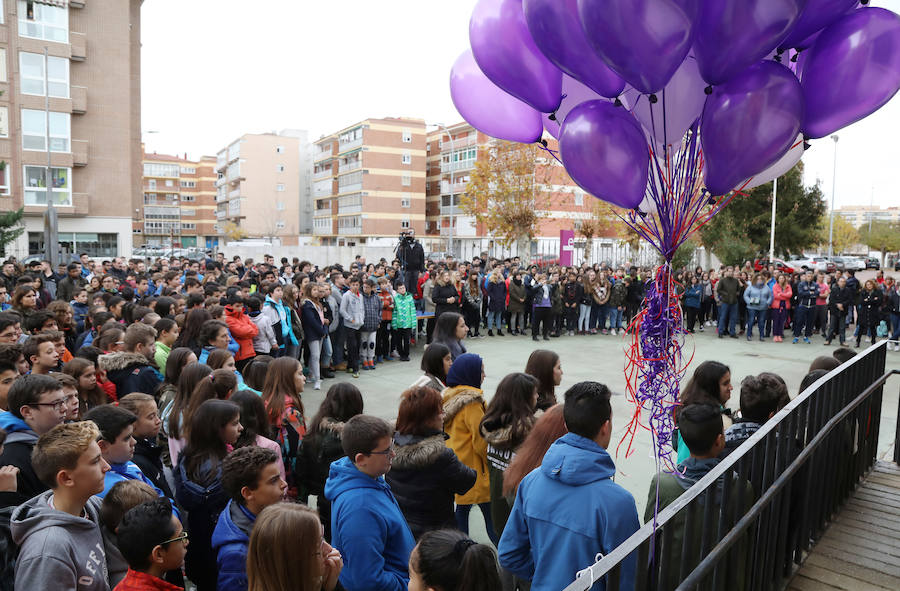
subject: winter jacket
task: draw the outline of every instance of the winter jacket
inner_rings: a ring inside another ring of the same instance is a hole
[[[71,277],[67,276],[58,283],[56,293],[56,299],[57,299],[67,302],[73,299],[78,291],[86,285],[85,280],[79,276],[73,280]]]
[[[403,434],[394,434],[395,455],[390,472],[384,475],[416,540],[427,531],[445,528],[455,528],[454,505],[454,494],[465,494],[476,483],[476,472],[460,461],[452,450],[445,446],[446,434],[435,430],[424,436]]]
[[[162,458],[163,446],[158,444],[157,441],[149,438],[137,438],[134,450],[132,461],[155,488],[160,489],[165,496],[169,498],[175,498],[165,477]]]
[[[313,342],[321,340],[329,334],[324,324],[318,308],[311,300],[305,300],[301,308],[301,314],[300,318],[304,334],[308,342]]]
[[[609,305],[617,308],[625,306],[627,294],[627,287],[625,286],[624,279],[617,279],[612,285],[610,294]]]
[[[435,317],[439,318],[442,313],[449,312],[460,312],[460,295],[451,282],[445,285],[435,285],[431,293],[431,297],[432,301],[435,305]],[[447,302],[451,298],[455,298],[452,303]]]
[[[757,287],[756,285],[749,285],[745,291],[743,296],[748,309],[757,310],[766,310],[771,304],[773,296],[772,291],[768,286]]]
[[[552,307],[555,292],[558,286],[554,284],[547,283],[539,284],[535,281],[528,290],[530,295],[533,307]]]
[[[269,354],[273,348],[278,350],[278,342],[273,327],[271,317],[261,311],[252,312],[248,314],[249,318],[256,324],[258,330],[257,334],[253,339],[253,347],[255,352],[259,354]]]
[[[2,495],[4,505],[19,505],[48,489],[46,485],[38,478],[32,466],[31,459],[32,451],[39,437],[24,420],[8,412],[0,412],[0,427],[8,433],[3,446],[3,451],[0,455],[0,466],[11,465],[15,466],[19,469],[16,492]]]
[[[790,309],[791,305],[791,299],[793,294],[791,286],[787,282],[783,288],[776,282],[772,289],[773,293],[773,298],[771,304],[771,308],[778,309],[782,307],[781,302],[784,302],[784,309]]]
[[[114,591],[183,591],[183,588],[147,573],[133,570],[129,568],[125,577],[120,584]]]
[[[734,277],[724,277],[716,283],[716,292],[718,295],[720,301],[725,304],[736,304],[738,301],[740,286],[738,279]]]
[[[726,444],[724,450],[718,458],[723,459],[729,455],[758,430],[763,426],[761,424],[749,421],[736,422],[725,431],[725,440]]]
[[[700,309],[701,305],[703,288],[700,284],[695,284],[687,287],[684,293],[683,297],[684,307],[695,309]]]
[[[520,279],[517,284],[515,279],[509,281],[508,289],[509,293],[509,301],[508,310],[511,314],[516,313],[520,313],[524,311],[525,301],[527,294],[526,287]]]
[[[363,301],[364,317],[363,324],[360,330],[364,332],[372,332],[377,331],[381,321],[382,302],[380,297],[374,293],[370,295],[363,295]]]
[[[211,538],[212,550],[216,553],[217,573],[217,591],[245,591],[248,586],[247,573],[246,568],[249,539],[256,517],[244,506],[238,504],[233,500],[229,500],[224,510],[220,514]]]
[[[110,463],[110,468],[106,473],[104,477],[104,489],[96,495],[101,499],[105,497],[116,483],[126,480],[136,480],[140,481],[154,489],[159,497],[166,497],[165,493],[144,475],[138,466],[132,461],[121,463]],[[180,516],[177,509],[173,507],[175,511],[176,516]]]
[[[859,327],[877,326],[881,319],[880,309],[883,298],[881,291],[876,288],[870,292],[864,289],[860,295],[859,320]]]
[[[482,306],[483,298],[482,292],[477,286],[474,295],[471,289],[467,285],[463,287],[462,293],[463,305],[476,312],[480,315]]]
[[[680,496],[722,461],[718,458],[704,459],[689,458],[677,466],[676,472],[670,473],[654,474],[649,490],[644,519],[646,523],[653,519],[657,504],[659,512],[677,500]],[[681,564],[684,550],[688,551],[687,562],[688,572],[698,565],[701,558],[700,549],[705,532],[699,527],[693,527],[691,531],[691,543],[684,545],[684,530],[687,511],[680,511],[667,525],[672,528],[672,541],[669,552],[670,564]],[[719,509],[722,499],[723,477],[718,480],[713,491],[713,508],[707,530],[715,533],[718,528]],[[752,485],[747,481],[739,482],[732,474],[733,486],[741,485],[745,488],[742,507],[737,508],[737,520],[753,505],[754,497]],[[737,561],[736,570],[741,573],[746,571],[747,542],[750,536],[744,536],[737,544],[738,551],[734,553]],[[680,582],[678,569],[670,569],[668,578],[659,585],[663,589],[675,589]],[[733,514],[738,493],[734,487],[725,510],[729,514]],[[735,589],[739,591],[745,588],[745,580],[741,577],[737,577]],[[698,499],[699,515],[703,515],[704,497]]]
[[[341,434],[345,424],[328,417],[324,417],[315,433],[305,437],[297,458],[296,471],[298,483],[306,493],[314,495],[323,495],[326,481],[328,477],[330,464],[345,455],[341,443]]]
[[[506,310],[507,306],[506,302],[507,290],[506,284],[502,281],[495,283],[487,281],[487,294],[489,298],[488,309],[492,312],[502,312]]]
[[[365,318],[365,314],[362,293],[354,294],[349,290],[342,295],[340,306],[340,313],[343,319],[345,327],[358,330],[362,328]]]
[[[798,306],[810,308],[816,306],[816,299],[818,296],[818,284],[813,281],[801,281],[798,285],[797,292],[798,302]]]
[[[828,301],[828,310],[833,314],[847,315],[849,307],[853,305],[853,292],[847,287],[841,288],[835,284],[831,289]],[[843,309],[842,310],[838,308],[838,304],[842,304]]]
[[[532,581],[531,591],[558,591],[574,580],[574,574],[592,564],[597,554],[607,555],[640,528],[634,497],[613,481],[615,466],[608,452],[593,441],[570,432],[553,443],[545,455],[539,468],[526,475],[518,487],[516,498],[498,547],[500,564],[515,575]],[[621,564],[620,589],[633,589],[637,554],[632,554]]]
[[[346,456],[332,463],[324,494],[332,502],[332,546],[340,549],[344,562],[339,581],[349,591],[406,591],[409,582],[408,561],[415,542],[398,504],[383,477],[374,478],[360,471]]]
[[[377,294],[381,298],[382,304],[382,309],[381,320],[389,322],[392,320],[392,315],[394,304],[393,294],[390,289],[386,290],[380,288]]]
[[[270,319],[275,336],[280,348],[299,344],[299,343],[292,329],[292,311],[290,306],[284,304],[283,300],[278,302],[267,296],[264,303],[263,311]]]
[[[632,281],[631,285],[627,287],[627,291],[626,302],[631,305],[639,305],[643,302],[645,289],[643,281],[635,277]]]
[[[422,300],[425,313],[435,313],[435,306],[432,300],[431,296],[434,286],[434,281],[426,274],[420,277],[418,281],[422,284],[420,289],[421,295],[420,299]]]
[[[515,451],[522,442],[524,437],[517,439],[513,437],[511,425],[496,421],[481,423],[480,432],[487,443],[487,457],[489,474],[491,513],[494,529],[497,535],[501,535],[511,510],[514,498],[508,498],[503,495],[503,475],[515,455]],[[529,430],[536,421],[535,417],[529,417]]]
[[[235,361],[240,361],[251,358],[255,356],[254,344],[254,338],[258,335],[259,329],[252,319],[244,313],[243,306],[239,306],[225,305],[225,319],[229,332],[239,345],[239,350],[234,356]]]
[[[414,298],[408,293],[403,295],[397,294],[394,295],[394,307],[392,311],[392,328],[397,329],[416,329],[417,322]]]
[[[485,411],[485,403],[482,389],[462,384],[447,387],[442,395],[444,414],[444,430],[450,435],[447,444],[464,464],[476,472],[477,478],[475,485],[465,493],[456,496],[456,504],[467,505],[489,502],[490,498],[489,481],[487,462],[487,444],[478,430]],[[464,355],[457,359],[454,365],[467,356]],[[452,381],[448,374],[448,385]],[[479,364],[479,383],[481,368]]]
[[[189,478],[185,470],[184,454],[181,454],[178,464],[173,471],[176,491],[176,498],[180,506],[187,511],[186,528],[190,533],[191,539],[185,560],[185,567],[188,578],[202,588],[211,589],[216,586],[216,555],[211,545],[211,540],[219,515],[230,500],[221,483],[221,465],[217,466],[214,471],[208,460],[202,465],[199,472],[208,476],[203,480],[209,484],[195,482]]]
[[[153,395],[164,379],[156,368],[152,367],[150,361],[142,354],[127,352],[115,352],[99,356],[98,362],[100,369],[105,371],[108,379],[115,385],[117,393],[123,396],[129,393],[138,392]]]
[[[84,331],[84,324],[89,308],[88,304],[82,304],[74,301],[74,300],[69,302],[73,310],[74,317],[73,319],[76,324],[76,332],[81,333]],[[77,346],[73,349],[77,352]]]
[[[583,285],[576,281],[574,282],[566,282],[563,286],[563,301],[565,305],[571,308],[573,304],[575,305],[579,304],[583,296]]]
[[[594,303],[601,306],[607,304],[610,296],[610,283],[606,280],[599,280],[593,284],[592,298]]]
[[[99,591],[109,591],[108,576],[103,540],[99,527],[99,510],[101,501],[95,497],[88,500],[84,510],[85,517],[79,517],[51,508],[49,502],[53,492],[48,490],[16,508],[11,517],[11,530],[13,538],[20,550],[16,566],[16,589]]]

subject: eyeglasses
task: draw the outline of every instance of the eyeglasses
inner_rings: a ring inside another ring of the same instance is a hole
[[[166,545],[174,542],[183,541],[188,541],[189,534],[187,530],[183,530],[182,534],[171,539],[164,541],[159,545]]]
[[[368,456],[369,455],[381,455],[386,456],[391,454],[394,450],[395,449],[393,443],[386,449],[381,451],[375,451],[369,452]]]
[[[59,411],[64,409],[67,403],[68,398],[64,398],[53,402],[45,403],[35,403],[27,405],[29,406],[51,406],[54,410]]]

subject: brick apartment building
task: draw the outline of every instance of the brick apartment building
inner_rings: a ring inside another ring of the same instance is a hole
[[[218,151],[215,164],[216,174],[215,213],[217,233],[221,244],[239,238],[263,239],[275,245],[292,246],[300,244],[300,236],[310,234],[312,230],[312,187],[313,146],[307,141],[307,132],[302,130],[284,130],[277,133],[245,134]]]
[[[141,206],[140,83],[140,0],[1,0],[0,11],[0,159],[6,163],[0,174],[0,211],[10,211],[25,206],[24,233],[6,252],[21,257],[31,254],[44,254],[43,217],[47,204],[47,185],[59,216],[59,241],[65,252],[109,256],[132,251],[132,213]],[[49,92],[49,131],[46,124],[45,98]],[[51,160],[50,183],[46,182],[48,148]]]
[[[478,224],[473,216],[465,215],[459,205],[477,161],[485,157],[493,139],[464,122],[429,132],[427,139],[426,227],[424,243],[426,250],[447,251],[452,227],[453,251],[458,256],[468,258],[481,252],[503,252],[482,223]],[[594,199],[575,184],[560,164],[549,156],[538,160],[536,166],[536,181],[541,190],[536,202],[542,217],[532,246],[533,254],[540,252],[553,252],[558,246],[560,229],[579,229],[581,220],[591,216]],[[556,142],[549,138],[550,149],[558,149]]]
[[[216,156],[205,156],[195,161],[182,157],[144,152],[142,161],[143,179],[143,201],[141,206],[136,208],[133,222],[134,246],[143,245],[182,248],[214,248],[219,244],[216,228]]]
[[[351,246],[364,244],[382,246],[395,244],[400,231],[413,228],[419,236],[425,233],[426,173],[426,130],[424,120],[409,118],[365,119],[316,141],[313,176],[313,196],[315,203],[313,233],[321,245]]]

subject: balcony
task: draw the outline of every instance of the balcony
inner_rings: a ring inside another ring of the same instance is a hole
[[[452,186],[447,182],[441,182],[441,193],[447,195],[451,193],[456,194],[465,193],[467,184],[466,182],[455,182]]]
[[[328,235],[332,234],[332,227],[330,223],[326,226],[314,226],[313,231],[313,235]]]
[[[343,227],[339,228],[338,233],[341,235],[362,235],[362,226],[352,226],[350,227]]]
[[[333,154],[333,150],[330,144],[327,149],[322,149],[316,153],[314,157],[314,161],[319,161],[331,157]]]
[[[362,163],[361,159],[355,161],[344,163],[340,163],[339,168],[339,173],[344,173],[356,170],[362,168]]]
[[[87,88],[82,86],[70,86],[72,105],[72,114],[83,114],[86,112],[87,104]]]
[[[85,8],[86,2],[86,0],[69,0],[68,4],[69,4],[70,7],[75,8]]]
[[[363,186],[361,181],[358,183],[343,185],[343,186],[339,184],[338,192],[339,194],[355,192],[361,191]]]
[[[360,138],[346,143],[340,143],[338,149],[340,154],[354,149],[360,148],[363,144],[363,140],[364,139]]]
[[[238,198],[242,195],[241,194],[240,188],[238,188],[233,190],[228,193],[228,200]]]
[[[330,217],[332,214],[332,209],[329,205],[328,207],[314,210],[314,217]]]
[[[83,33],[71,31],[69,33],[69,38],[71,49],[71,61],[85,61],[87,53],[86,50],[87,40],[87,36]]]
[[[476,160],[465,160],[457,162],[451,163],[441,162],[441,172],[446,173],[473,169],[475,165]]]
[[[440,215],[452,215],[456,216],[464,214],[463,213],[459,205],[453,206],[444,206],[442,205],[440,209]]]
[[[215,186],[218,188],[224,186],[227,182],[226,176],[222,176],[217,178],[215,182]]]
[[[345,214],[358,213],[362,211],[362,204],[355,204],[353,205],[339,205],[338,214]]]
[[[333,182],[330,178],[320,181],[316,182],[313,186],[313,191],[314,197],[322,197],[331,196],[333,192]]]
[[[217,210],[216,213],[216,219],[218,220],[222,220],[226,219],[227,215],[226,211],[224,210]]]
[[[89,142],[86,140],[72,140],[72,145],[73,165],[76,167],[82,167],[88,165],[88,154]]]
[[[313,173],[313,179],[316,180],[330,178],[333,176],[333,168],[328,168]]]

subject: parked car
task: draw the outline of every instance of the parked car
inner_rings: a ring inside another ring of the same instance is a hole
[[[878,257],[871,257],[871,256],[866,259],[865,264],[865,269],[871,269],[880,270],[881,266],[880,261]]]
[[[799,256],[789,261],[789,262],[795,269],[799,268],[805,271],[826,272],[831,272],[835,270],[835,266],[834,263],[824,256],[799,257]]]
[[[865,259],[858,257],[845,257],[845,269],[849,270],[859,271],[867,269]]]
[[[783,273],[791,274],[795,271],[795,267],[787,263],[781,259],[775,258],[770,261],[766,258],[762,259],[756,259],[754,262],[754,267],[755,271],[762,271],[767,269],[770,264],[774,265],[777,271]]]
[[[529,265],[536,265],[543,270],[551,266],[558,265],[559,263],[559,256],[550,254],[540,254],[533,256],[529,262]]]
[[[847,264],[847,260],[843,257],[839,256],[835,256],[831,259],[836,266],[836,270],[844,271],[848,269]],[[853,268],[852,266],[848,268]]]

